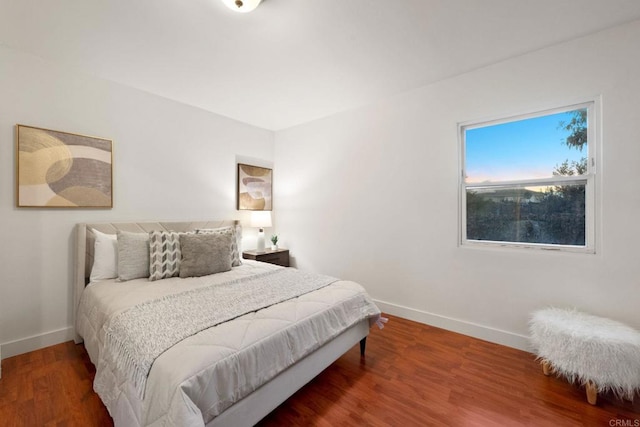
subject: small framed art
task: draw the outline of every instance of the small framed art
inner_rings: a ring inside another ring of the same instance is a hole
[[[113,161],[112,140],[22,125],[16,125],[17,186],[16,197],[18,207],[71,208],[112,208],[113,203],[112,185],[112,167]]]
[[[239,163],[237,175],[238,180],[237,185],[238,192],[237,205],[237,210],[257,210],[272,211],[272,169],[271,169]]]

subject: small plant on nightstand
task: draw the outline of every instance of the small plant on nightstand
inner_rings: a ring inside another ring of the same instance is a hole
[[[271,236],[271,243],[272,241],[271,249],[273,250],[277,250],[278,246],[277,245],[278,240],[278,236],[274,234],[274,235]]]

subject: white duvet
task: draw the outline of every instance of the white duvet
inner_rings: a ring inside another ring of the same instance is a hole
[[[97,372],[94,386],[113,418],[116,426],[202,426],[282,371],[361,320],[378,318],[379,311],[359,284],[348,281],[338,281],[324,288],[246,315],[205,330],[180,342],[159,356],[153,364],[148,377],[144,398],[140,399],[131,380],[120,370],[102,358],[105,326],[113,316],[144,301],[187,290],[220,283],[282,267],[244,260],[242,265],[228,272],[197,278],[182,279],[176,278],[154,281],[141,279],[124,282],[104,281],[90,284],[84,291],[78,312],[77,327]]]

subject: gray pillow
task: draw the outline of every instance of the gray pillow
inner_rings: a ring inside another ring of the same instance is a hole
[[[231,251],[232,267],[240,266],[242,264],[239,250],[241,238],[241,228],[238,226],[226,226],[228,227],[223,227],[211,229],[196,229],[197,234],[232,234]]]
[[[138,278],[149,277],[149,235],[146,233],[135,233],[123,231],[117,231],[118,260],[118,276],[119,280],[124,281],[130,280]]]
[[[182,256],[179,274],[181,278],[202,276],[231,270],[232,266],[231,253],[231,246],[232,234],[191,234],[179,235]]]

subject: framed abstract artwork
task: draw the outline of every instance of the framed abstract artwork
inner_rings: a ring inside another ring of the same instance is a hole
[[[272,169],[271,169],[239,163],[237,175],[238,180],[237,187],[238,191],[237,206],[237,210],[255,210],[272,211]]]
[[[73,208],[113,208],[113,184],[112,171],[113,159],[112,140],[22,125],[16,125],[17,184],[16,197],[18,207]]]

